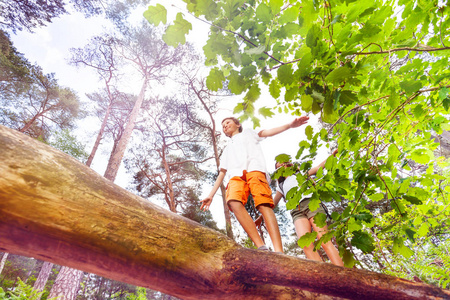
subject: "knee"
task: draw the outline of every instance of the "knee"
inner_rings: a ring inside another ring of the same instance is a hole
[[[235,200],[229,200],[227,203],[228,206],[232,211],[236,211],[235,210],[240,208],[242,206],[243,208],[243,204],[239,201]]]
[[[264,204],[261,204],[257,206],[257,210],[261,213],[268,211],[273,211],[273,210],[269,204],[268,204],[262,203]]]
[[[326,251],[331,250],[335,250],[336,248],[332,242],[330,241],[326,242],[328,243],[324,243],[321,245],[324,250]]]

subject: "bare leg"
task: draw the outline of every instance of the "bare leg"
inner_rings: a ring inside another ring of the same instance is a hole
[[[311,233],[311,225],[309,221],[305,218],[299,218],[301,219],[296,219],[294,223],[295,228],[298,238],[300,238],[307,233]],[[313,250],[314,246],[312,242],[309,246],[303,248],[307,258],[313,260],[318,261],[322,261],[321,257],[320,256],[317,252]]]
[[[281,238],[278,225],[275,214],[274,215],[273,209],[269,206],[264,204],[260,204],[257,208],[262,215],[266,224],[268,232],[273,244],[274,248],[275,251],[283,253],[283,250]]]
[[[241,225],[245,231],[257,247],[259,247],[266,244],[262,240],[257,230],[255,223],[246,210],[243,204],[239,201],[233,200],[228,201],[228,205],[235,215]]]
[[[336,265],[339,266],[344,266],[343,262],[340,256],[338,251],[334,245],[331,241],[327,241],[329,242],[322,244],[322,246],[331,262]],[[323,228],[318,228],[314,222],[313,218],[309,220],[313,228],[318,234],[318,238],[319,238],[324,234],[327,232],[327,226],[321,227]]]

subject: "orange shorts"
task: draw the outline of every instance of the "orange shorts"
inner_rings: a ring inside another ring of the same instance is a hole
[[[272,191],[267,181],[265,173],[258,171],[247,172],[245,170],[242,177],[234,176],[236,177],[231,178],[227,186],[226,198],[227,202],[233,200],[240,201],[244,206],[246,203],[250,193],[252,194],[254,201],[256,207],[262,204],[269,204],[270,207],[274,208],[274,203],[272,197]]]

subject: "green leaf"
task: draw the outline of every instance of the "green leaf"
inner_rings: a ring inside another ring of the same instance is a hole
[[[314,223],[315,223],[317,227],[321,228],[327,225],[326,221],[327,217],[326,214],[321,213],[317,213],[314,217]]]
[[[445,98],[442,103],[445,110],[446,111],[448,112],[450,107],[450,98]]]
[[[389,98],[388,103],[391,108],[397,108],[399,106],[400,100],[397,92],[394,87],[391,87],[391,94]]]
[[[369,223],[371,222],[373,217],[371,213],[369,212],[361,212],[361,213],[354,215],[354,218],[358,220],[361,220],[367,223]]]
[[[322,117],[324,122],[329,123],[334,123],[338,118],[337,112],[335,112],[334,108],[333,99],[331,98],[327,98],[325,101],[325,103],[322,112]]]
[[[176,47],[180,44],[185,44],[186,40],[185,35],[189,33],[189,32],[192,28],[192,24],[185,20],[184,19],[182,13],[178,13],[174,22],[174,25],[170,25],[163,36],[163,39],[166,44],[170,46]]]
[[[230,74],[227,78],[229,80],[228,87],[231,92],[236,95],[240,94],[245,90],[246,86],[245,80],[243,76],[239,75],[238,71],[232,70]]]
[[[313,90],[311,94],[311,97],[316,101],[319,103],[323,103],[325,100],[325,98],[323,94],[319,92],[318,92],[315,90]]]
[[[301,102],[302,110],[306,112],[307,112],[311,111],[312,103],[313,105],[313,100],[311,96],[307,95],[302,95],[301,98]]]
[[[317,210],[320,206],[321,201],[315,192],[312,196],[310,199],[309,205],[308,206],[311,211],[313,211]]]
[[[416,197],[414,196],[407,195],[403,195],[402,198],[411,203],[411,204],[420,205],[422,204],[422,201]]]
[[[320,131],[320,138],[324,141],[328,141],[328,133],[326,129],[324,128],[323,127]]]
[[[313,25],[309,30],[307,34],[306,39],[305,41],[307,46],[312,50],[311,52],[312,54],[317,53],[316,48],[320,39],[322,35],[321,32],[322,32],[318,25]]]
[[[225,81],[225,76],[224,76],[222,71],[217,68],[212,68],[214,69],[211,69],[209,74],[206,80],[206,85],[209,90],[213,91],[217,91],[223,87],[223,81]]]
[[[293,80],[293,73],[292,66],[289,64],[285,64],[287,65],[282,65],[279,69],[278,67],[277,73],[279,81],[282,85],[288,85],[292,84]]]
[[[362,228],[361,222],[357,220],[354,218],[349,218],[347,226],[348,226],[348,231],[351,232],[360,231]]]
[[[428,164],[429,160],[430,162],[430,157],[424,149],[418,149],[411,153],[411,159],[420,164]]]
[[[265,45],[260,45],[260,46],[245,50],[244,52],[250,55],[258,55],[262,54],[265,50]]]
[[[281,92],[281,88],[279,83],[277,79],[276,81],[275,79],[271,81],[269,87],[269,91],[272,97],[276,99],[279,97],[280,97]]]
[[[156,6],[149,6],[147,10],[143,14],[145,19],[147,19],[149,23],[154,25],[158,27],[159,23],[166,24],[167,22],[167,12],[166,8],[162,5],[160,4],[156,4]]]
[[[404,230],[406,235],[410,241],[414,243],[415,241],[414,236],[416,233],[415,231],[409,228],[405,228]]]
[[[246,78],[251,78],[258,73],[257,72],[256,66],[252,65],[249,65],[242,68],[240,74]]]
[[[271,79],[272,79],[272,75],[268,72],[266,71],[268,70],[264,69],[262,71],[261,69],[260,75],[261,73],[261,78],[264,84],[268,85]]]
[[[365,253],[369,253],[373,251],[376,247],[372,244],[374,243],[374,239],[368,233],[361,231],[356,231],[354,232],[353,233],[353,237],[351,241],[351,244],[359,249]]]
[[[307,137],[308,140],[311,140],[313,135],[313,129],[311,125],[308,125],[305,129],[305,133]]]
[[[419,81],[413,80],[415,81],[406,81],[400,82],[400,87],[405,91],[407,95],[411,95],[412,93],[416,92],[422,88],[422,83]]]
[[[282,0],[270,0],[269,3],[269,5],[273,14],[277,14],[280,13],[282,5],[283,5],[284,1]]]
[[[353,255],[349,250],[345,249],[344,252],[342,259],[343,259],[344,265],[347,268],[353,268],[356,263],[356,261],[353,256]]]
[[[247,101],[253,102],[257,100],[261,94],[261,91],[258,85],[259,84],[254,83],[250,88],[245,97],[244,96],[244,100],[249,100]]]
[[[418,233],[419,236],[424,237],[428,235],[429,231],[429,227],[428,223],[424,222],[420,227],[417,233]]]
[[[292,6],[284,10],[280,17],[278,21],[281,25],[282,24],[290,23],[296,20],[299,15],[299,8],[296,6]]]
[[[318,113],[322,111],[321,107],[316,101],[315,99],[314,101],[311,108],[311,112],[316,115]]]
[[[266,118],[269,117],[269,118],[273,116],[274,114],[271,109],[266,107],[263,107],[258,110],[259,114],[260,114]]]
[[[328,74],[325,78],[326,81],[329,81],[333,83],[340,84],[347,79],[352,76],[350,71],[348,67],[344,66],[336,69],[335,69]]]
[[[293,87],[286,89],[285,96],[285,101],[288,102],[293,100],[297,98],[299,92],[299,88],[297,86],[293,86]]]
[[[375,193],[377,194],[370,195],[369,197],[371,201],[377,202],[385,198],[384,194],[380,193]]]
[[[339,100],[343,105],[350,105],[353,103],[358,101],[357,95],[354,92],[345,90],[340,92],[342,93],[341,94]]]
[[[395,254],[399,254],[406,258],[410,258],[414,253],[412,250],[405,246],[403,240],[400,238],[395,238],[394,241],[393,247],[393,251]]]
[[[292,161],[291,160],[291,156],[287,154],[280,154],[275,157],[276,162],[283,163]]]
[[[299,63],[298,62],[298,67],[300,78],[302,78],[308,76],[311,70],[311,64],[312,56],[310,52],[304,54]]]
[[[287,210],[291,210],[296,208],[302,198],[302,193],[298,192],[298,190],[294,188],[290,189],[286,195],[286,201],[287,199],[286,208]]]
[[[262,3],[256,8],[256,17],[261,21],[264,23],[269,23],[272,21],[272,17],[271,10],[266,4]]]
[[[330,24],[331,25],[333,25],[341,21],[342,19],[342,14],[337,14],[339,15],[336,15]]]
[[[449,95],[450,89],[448,88],[443,88],[439,90],[439,99],[442,100],[447,99]],[[445,109],[448,110],[448,108]]]
[[[397,160],[401,153],[400,152],[396,146],[397,145],[391,144],[388,148],[388,155],[396,160]]]
[[[284,32],[284,36],[287,38],[289,38],[293,36],[298,33],[299,29],[299,25],[295,23],[288,23],[282,27],[282,31]]]
[[[302,236],[298,241],[298,245],[302,248],[306,247],[312,244],[315,240],[317,236],[317,232],[313,231],[314,232],[309,232]]]
[[[337,212],[335,212],[335,211],[331,213],[331,217],[334,221],[338,221],[340,219],[341,215]]]

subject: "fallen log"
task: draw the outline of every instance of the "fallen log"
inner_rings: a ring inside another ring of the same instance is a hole
[[[357,269],[349,269],[275,253],[245,249],[226,236],[157,206],[115,185],[84,165],[67,155],[16,131],[0,126],[0,250],[21,255],[32,257],[67,266],[138,286],[146,287],[185,299],[339,299],[450,299],[450,292],[433,286]]]

